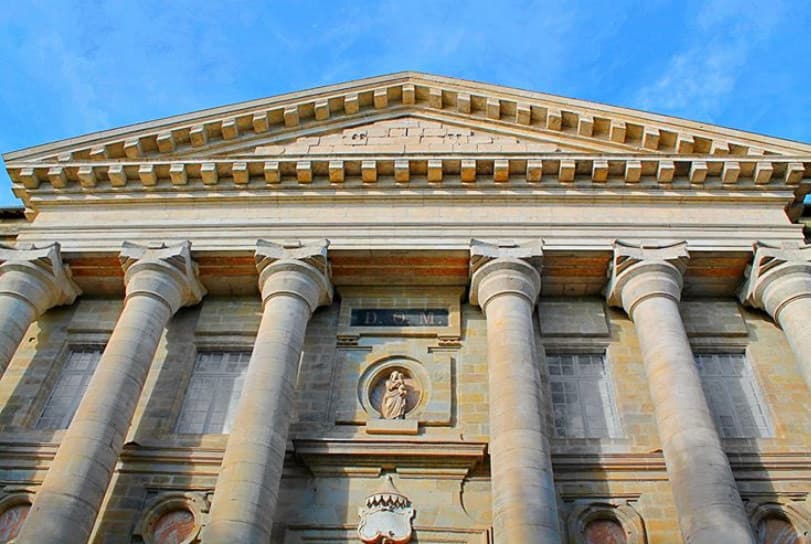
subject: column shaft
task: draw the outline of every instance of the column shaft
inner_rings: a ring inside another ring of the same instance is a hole
[[[21,532],[16,541],[20,544],[53,542],[83,544],[88,540],[125,437],[162,332],[172,313],[164,302],[148,297],[136,297],[128,300],[73,420],[63,439]]]
[[[205,291],[196,279],[196,268],[191,260],[189,246],[188,241],[180,246],[151,249],[125,244],[122,255],[127,291],[125,305],[72,422],[66,432],[16,540],[17,544],[86,544],[89,538],[120,453],[162,333],[170,318],[181,305],[198,302]]]
[[[680,316],[677,301],[663,296],[653,296],[639,301],[633,311],[633,319],[636,327],[648,379],[664,455],[685,542],[693,544],[755,544],[752,535],[728,460],[723,450],[708,407],[690,345]]]
[[[267,542],[269,539],[283,467],[296,372],[304,340],[305,329],[310,315],[310,308],[304,300],[296,296],[280,295],[270,299],[265,306],[254,349],[250,360],[242,396],[229,439],[213,501],[214,507],[205,534],[205,544],[241,542]]]
[[[497,543],[560,543],[556,496],[548,442],[543,432],[540,409],[541,403],[541,386],[532,320],[532,305],[525,297],[510,293],[494,296],[487,304],[487,327],[490,409],[490,450],[494,533]]]
[[[308,246],[286,247],[260,240],[257,244],[256,260],[264,306],[262,318],[248,369],[245,383],[215,489],[209,521],[202,534],[204,544],[261,543],[269,542],[283,469],[289,422],[292,409],[296,373],[304,342],[306,327],[310,317],[319,305],[329,303],[332,298],[332,288],[329,282],[329,269],[326,257],[327,240]]]
[[[29,303],[23,299],[9,294],[0,293],[0,315],[3,319],[2,328],[0,328],[0,375],[1,377],[17,349],[31,323],[36,319],[37,313],[35,308]]]
[[[755,253],[752,265],[746,272],[746,278],[739,292],[739,297],[742,303],[765,310],[783,329],[793,353],[807,384],[811,389],[811,297],[811,246],[787,241],[778,246],[774,246],[759,242],[754,245]]]
[[[785,334],[797,362],[805,378],[807,384],[811,387],[811,297],[806,296],[792,300],[785,305],[778,314],[778,321]]]

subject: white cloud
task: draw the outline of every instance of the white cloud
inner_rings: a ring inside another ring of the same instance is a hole
[[[734,94],[736,86],[746,75],[745,67],[753,50],[759,43],[767,40],[780,21],[783,11],[781,2],[777,1],[767,6],[746,1],[730,0],[714,0],[709,2],[697,14],[683,42],[691,44],[672,55],[654,80],[638,90],[633,100],[634,105],[641,109],[691,117],[703,120],[714,121],[724,108],[726,100]]]

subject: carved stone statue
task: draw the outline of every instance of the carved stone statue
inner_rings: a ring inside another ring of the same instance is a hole
[[[381,404],[381,414],[384,419],[404,419],[406,411],[406,404],[408,392],[403,373],[397,370],[393,370],[385,383],[385,389]]]

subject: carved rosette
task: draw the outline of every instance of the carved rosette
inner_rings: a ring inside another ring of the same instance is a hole
[[[406,544],[411,541],[413,529],[412,522],[415,512],[409,499],[398,491],[393,482],[390,475],[387,475],[380,490],[366,498],[366,506],[359,509],[360,522],[358,528],[358,534],[363,544]]]

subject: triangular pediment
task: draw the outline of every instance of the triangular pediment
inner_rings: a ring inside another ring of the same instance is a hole
[[[525,153],[558,151],[600,154],[704,155],[717,156],[806,156],[811,153],[811,145],[788,141],[640,111],[481,83],[417,73],[405,72],[216,108],[73,138],[5,154],[8,169],[35,164],[136,160],[140,161],[233,156],[256,153],[258,147],[286,151],[292,146],[320,146],[322,139],[344,145],[347,139],[367,130],[367,141],[353,147],[364,147],[366,152],[381,152],[375,146],[395,145],[391,134],[380,136],[383,130],[401,130],[408,122],[426,123],[420,142],[404,141],[403,149],[426,145],[453,152],[472,153],[471,140],[497,153],[512,146],[526,146]]]
[[[435,153],[470,154],[517,153],[550,153],[558,151],[583,151],[573,147],[567,147],[559,142],[537,138],[523,137],[416,116],[405,116],[398,118],[382,120],[325,133],[300,137],[288,142],[258,144],[251,148],[255,155],[270,156],[338,155],[343,156],[359,155],[424,154]]]

